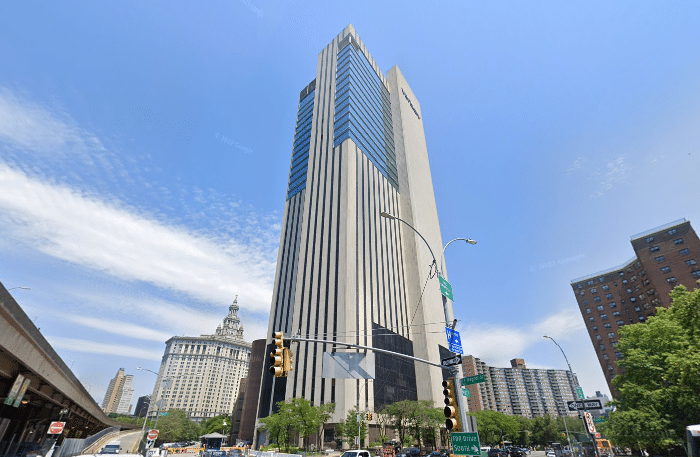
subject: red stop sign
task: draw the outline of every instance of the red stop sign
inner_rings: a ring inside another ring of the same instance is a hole
[[[148,440],[154,440],[158,437],[159,431],[154,429],[153,430],[149,430],[149,431],[147,436]]]
[[[65,422],[52,422],[49,427],[47,433],[50,434],[61,434],[63,431],[65,424]]]

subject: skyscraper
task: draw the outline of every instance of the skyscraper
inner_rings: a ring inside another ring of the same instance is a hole
[[[452,319],[451,303],[444,312],[432,255],[422,239],[400,221],[380,217],[382,210],[398,217],[415,228],[438,254],[442,244],[423,128],[421,106],[397,66],[383,74],[352,26],[348,26],[319,53],[315,77],[300,93],[297,118],[267,341],[275,331],[392,350],[437,363],[446,352],[445,313]],[[323,352],[348,352],[340,345],[293,342],[294,369],[287,378],[276,378],[264,372],[257,417],[269,416],[277,401],[302,396],[315,404],[336,403],[336,411],[330,422],[336,423],[345,419],[349,410],[376,411],[384,405],[405,399],[422,399],[442,403],[442,369],[375,352],[375,379],[334,379],[322,377]]]
[[[129,414],[131,407],[131,401],[133,394],[133,375],[126,375],[124,368],[120,368],[114,378],[110,381],[102,406],[103,411],[107,414],[113,413],[122,414]]]
[[[700,240],[688,221],[683,219],[631,236],[631,242],[635,256],[620,266],[576,279],[570,282],[611,392],[615,396],[617,392],[611,382],[620,369],[615,362],[623,356],[617,349],[618,330],[625,325],[645,322],[648,317],[655,315],[657,306],[667,307],[671,305],[669,294],[673,287],[682,284],[690,290],[697,288],[700,277],[700,267],[696,259],[700,258]]]
[[[156,417],[157,412],[178,409],[185,411],[192,420],[199,422],[223,414],[229,414],[233,412],[242,379],[247,376],[251,349],[251,344],[243,340],[243,328],[237,315],[239,308],[236,297],[222,323],[217,326],[215,334],[196,337],[175,336],[166,341],[166,346],[153,393],[148,417]]]

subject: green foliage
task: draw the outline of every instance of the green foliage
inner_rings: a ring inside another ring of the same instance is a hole
[[[231,428],[233,421],[232,416],[224,415],[218,415],[207,420],[200,424],[201,428],[202,435],[206,434],[215,433],[220,433],[226,435],[228,435],[231,430]]]
[[[620,392],[620,398],[615,401],[618,410],[611,413],[607,430],[609,438],[617,445],[643,448],[659,452],[667,449],[674,443],[683,443],[686,425],[700,423],[700,331],[700,288],[690,293],[684,286],[677,286],[671,294],[673,304],[667,309],[658,307],[656,316],[649,318],[647,322],[622,327],[618,347],[624,358],[618,363],[625,371],[614,378],[613,383]]]
[[[358,413],[356,409],[349,411],[345,420],[336,427],[336,432],[339,437],[350,443],[354,443],[355,438],[358,436],[358,429],[359,431],[361,441],[365,440],[367,433],[367,424],[364,420],[360,420],[358,425],[357,415]]]
[[[136,424],[142,424],[142,422],[141,418],[136,417],[127,415],[119,415],[115,413],[113,413],[108,416],[121,423]]]
[[[197,440],[201,434],[201,430],[200,425],[195,422],[190,420],[186,412],[175,409],[170,409],[168,415],[160,417],[157,424],[159,432],[158,440],[164,442],[172,442],[193,440]]]
[[[516,441],[519,435],[520,423],[515,416],[511,416],[495,411],[478,411],[469,414],[476,417],[480,443],[484,444],[495,445],[504,441]]]
[[[261,420],[270,435],[270,439],[278,444],[280,448],[284,447],[285,452],[289,452],[291,446],[297,442],[298,438],[303,438],[305,448],[308,448],[308,439],[311,434],[319,432],[324,423],[329,419],[335,408],[335,404],[331,403],[319,406],[313,406],[308,400],[301,398],[296,398],[286,401],[277,402],[279,411]]]
[[[411,444],[419,444],[429,445],[436,449],[440,433],[440,429],[444,427],[444,423],[445,419],[441,408],[435,408],[431,402],[423,400],[419,401],[404,400],[393,404],[388,405],[377,415],[382,419],[383,423],[390,425],[395,431],[402,443],[406,445]]]

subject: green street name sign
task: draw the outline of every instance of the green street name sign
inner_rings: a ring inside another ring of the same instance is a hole
[[[581,387],[577,387],[576,389],[579,399],[582,400],[585,398],[583,392],[583,391]]]
[[[607,421],[607,420],[608,419],[600,417],[602,418],[593,418],[593,422],[596,423],[603,423]]]
[[[451,436],[453,454],[458,455],[463,455],[480,456],[481,454],[479,438],[477,432],[464,432],[460,433],[452,433]]]
[[[471,393],[469,389],[463,388],[462,391],[463,395],[468,398],[471,398]]]
[[[439,279],[441,294],[452,301],[454,301],[453,296],[452,287],[446,279],[439,275]]]
[[[483,374],[478,374],[480,375],[471,376],[463,378],[461,382],[462,386],[486,382],[485,381],[485,375]]]

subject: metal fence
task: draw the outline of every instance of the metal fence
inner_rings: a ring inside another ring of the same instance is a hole
[[[83,439],[72,438],[64,440],[62,444],[54,453],[52,457],[71,457],[82,454],[84,449],[89,447],[106,435],[120,431],[120,427],[112,427],[101,431],[87,438]]]
[[[249,457],[302,457],[302,455],[300,454],[291,454],[275,452],[267,452],[250,450],[249,453]]]

